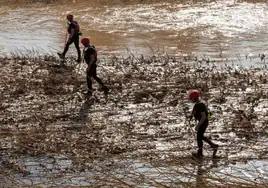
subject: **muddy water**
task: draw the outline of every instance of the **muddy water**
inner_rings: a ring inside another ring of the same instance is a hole
[[[160,182],[166,182],[169,180],[184,182],[196,182],[205,181],[206,177],[212,183],[222,184],[217,182],[217,178],[226,174],[225,183],[236,182],[240,177],[242,182],[244,178],[245,182],[253,181],[256,183],[267,181],[267,161],[256,161],[256,160],[246,163],[248,164],[231,165],[228,167],[219,167],[217,163],[221,161],[206,161],[206,164],[202,163],[197,166],[197,164],[189,164],[183,167],[177,165],[166,167],[156,167],[147,162],[135,160],[122,160],[119,161],[115,159],[114,163],[126,165],[126,171],[122,171],[122,169],[113,168],[112,171],[117,173],[118,177],[123,176],[125,182],[132,183],[134,174],[138,174],[143,175],[145,179],[150,178],[155,179]],[[97,177],[101,177],[107,179],[113,179],[106,173],[100,173],[95,170],[98,168],[104,168],[97,164],[93,164],[99,167],[91,170],[83,172],[74,172],[75,175],[57,176],[55,174],[67,172],[73,165],[71,160],[63,156],[57,156],[54,158],[30,158],[22,159],[22,162],[25,167],[25,170],[31,174],[35,174],[35,176],[31,176],[27,179],[22,177],[18,177],[19,181],[27,185],[34,184],[32,185],[49,186],[54,186],[56,181],[58,185],[65,186],[93,186],[96,182]],[[49,169],[56,177],[48,181],[48,179],[42,175]],[[150,187],[143,182],[143,186],[138,187]],[[125,173],[128,172],[127,174],[132,174],[130,177]],[[227,176],[231,174],[234,176]],[[105,169],[108,171],[111,169]]]
[[[65,18],[66,14],[71,13],[75,15],[75,20],[79,21],[84,37],[90,36],[93,42],[99,49],[101,54],[127,54],[128,50],[135,54],[167,53],[172,54],[192,53],[201,56],[208,56],[216,58],[224,58],[235,57],[238,55],[257,55],[260,53],[265,53],[268,45],[267,39],[268,37],[267,31],[268,23],[267,15],[268,9],[268,4],[263,1],[244,1],[230,0],[208,1],[188,1],[184,2],[178,1],[155,1],[155,3],[148,3],[148,1],[130,1],[133,3],[119,3],[109,4],[104,1],[98,1],[98,3],[91,1],[80,1],[64,2],[63,0],[56,3],[18,3],[14,0],[12,1],[2,0],[0,10],[0,51],[4,54],[13,52],[18,53],[24,53],[28,50],[32,51],[37,50],[36,54],[45,52],[54,53],[58,50],[62,50],[64,45],[66,22]],[[75,54],[74,47],[71,47],[69,55]],[[146,2],[141,5],[140,2]]]

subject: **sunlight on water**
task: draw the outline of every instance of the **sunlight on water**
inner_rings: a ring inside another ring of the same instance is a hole
[[[102,173],[97,169],[102,169],[105,163],[95,164],[94,168],[80,172],[73,169],[72,161],[63,156],[57,156],[54,158],[29,158],[22,159],[21,164],[30,175],[26,178],[22,177],[17,177],[17,181],[30,185],[31,184],[38,184],[43,186],[66,185],[66,186],[71,185],[73,186],[82,185],[86,186],[93,185],[99,176],[105,179],[109,179],[109,169],[114,173],[116,173],[118,178],[122,178],[127,182],[132,182],[132,178],[136,175],[144,175],[143,176],[159,182],[169,182],[172,180],[182,182],[210,181],[216,184],[222,184],[218,181],[221,178],[225,178],[225,184],[236,182],[242,182],[246,179],[246,182],[253,181],[256,183],[267,181],[267,173],[268,175],[267,167],[268,163],[264,160],[256,160],[248,161],[246,164],[240,163],[226,167],[217,163],[220,161],[205,161],[199,164],[189,159],[187,165],[183,166],[179,165],[163,166],[155,166],[149,162],[134,160],[117,160],[113,161],[113,164],[120,164],[125,166],[124,172],[121,168],[106,169],[107,173]],[[56,176],[56,175],[64,172],[64,176],[60,175]],[[56,178],[50,178],[53,174]],[[49,183],[48,179],[52,180]]]
[[[265,3],[238,3],[232,0],[207,3],[187,3],[181,4],[169,3],[124,5],[120,6],[104,6],[102,5],[90,6],[85,3],[71,4],[61,4],[33,5],[25,7],[17,8],[6,6],[0,7],[0,22],[3,26],[1,29],[0,40],[0,48],[2,52],[6,53],[25,48],[30,49],[35,48],[44,49],[44,51],[61,51],[64,45],[66,24],[65,15],[69,13],[73,13],[76,20],[80,23],[81,29],[85,37],[90,36],[95,45],[99,47],[103,54],[119,53],[126,52],[126,47],[135,53],[151,53],[152,49],[160,49],[161,53],[166,52],[172,54],[189,53],[202,54],[217,57],[221,51],[225,57],[233,57],[237,54],[254,54],[265,53],[268,44],[264,39],[268,37],[266,32],[268,23],[267,16],[268,5]],[[71,47],[71,54],[76,53]]]

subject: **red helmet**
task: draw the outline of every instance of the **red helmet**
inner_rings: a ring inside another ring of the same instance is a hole
[[[81,43],[85,46],[87,46],[90,42],[89,38],[83,38],[81,41]]]
[[[72,21],[73,19],[73,15],[72,14],[68,14],[66,17],[68,21]]]
[[[197,91],[191,91],[189,94],[189,98],[192,99],[198,99],[200,97],[200,93]]]

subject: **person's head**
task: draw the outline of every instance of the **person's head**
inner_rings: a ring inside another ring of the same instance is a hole
[[[191,91],[189,94],[189,99],[193,102],[195,103],[196,102],[199,100],[200,94],[197,90],[193,90],[195,91]]]
[[[88,38],[83,38],[81,41],[81,42],[84,46],[85,47],[89,46],[90,42],[90,39]]]
[[[66,18],[69,22],[73,21],[73,15],[72,14],[68,14],[66,17]]]

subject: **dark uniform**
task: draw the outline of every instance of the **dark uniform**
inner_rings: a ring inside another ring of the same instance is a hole
[[[68,26],[68,29],[67,30],[70,35],[73,28],[75,32],[71,39],[68,41],[67,42],[64,49],[63,53],[61,54],[64,58],[68,50],[70,45],[73,43],[74,43],[78,54],[78,61],[81,61],[81,52],[79,46],[79,36],[81,33],[80,34],[80,29],[78,23],[75,21],[71,21]]]
[[[90,44],[84,52],[84,58],[86,63],[89,64],[91,60],[91,56],[94,55],[94,61],[90,68],[91,69],[87,69],[86,76],[89,93],[91,94],[92,90],[92,82],[91,78],[93,78],[101,85],[104,90],[105,94],[109,93],[108,92],[108,88],[107,88],[99,77],[97,77],[97,63],[96,65],[97,59],[97,51],[95,47],[96,46],[91,45]]]
[[[208,112],[207,108],[205,104],[201,102],[197,102],[194,106],[193,109],[192,114],[195,118],[196,120],[200,121],[202,117],[201,113],[204,112],[205,112],[206,116],[206,118],[204,122],[200,126],[198,130],[197,131],[197,138],[198,150],[197,155],[202,156],[203,154],[203,141],[207,142],[215,151],[218,147],[218,145],[213,143],[213,142],[206,137],[205,138],[204,134],[208,126]],[[213,156],[216,154],[216,151],[213,152],[215,152],[213,155]]]

